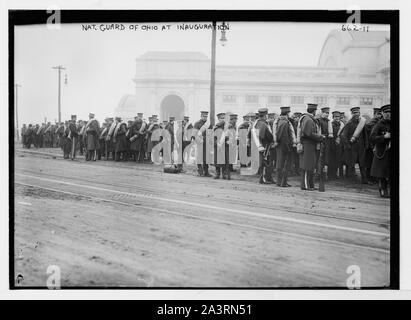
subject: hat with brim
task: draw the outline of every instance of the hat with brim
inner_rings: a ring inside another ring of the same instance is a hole
[[[89,113],[89,117],[94,118],[95,114],[91,113]]]
[[[219,113],[215,116],[219,119],[224,118],[226,114],[224,113]]]
[[[303,114],[300,112],[294,112],[294,114],[292,115],[296,116],[300,116]]]
[[[318,104],[312,103],[307,103],[307,111],[310,112],[317,110]]]
[[[338,111],[333,111],[332,114],[334,116],[336,115],[340,116],[342,114]]]
[[[330,110],[330,108],[328,107],[323,107],[322,109],[321,107],[321,112],[329,112]]]
[[[360,111],[360,107],[353,107],[350,109],[351,113],[353,113],[359,111]]]
[[[284,107],[280,107],[281,113],[286,113],[291,112],[291,110],[289,106],[282,106]]]
[[[175,117],[174,116],[170,116],[169,119],[169,121],[175,121]]]
[[[209,111],[201,111],[201,113],[200,111],[201,115],[208,115],[209,113]]]
[[[390,112],[390,104],[387,104],[381,107],[381,112],[386,113],[386,112]]]
[[[76,120],[77,118],[77,116],[75,115],[71,115],[71,120]]]

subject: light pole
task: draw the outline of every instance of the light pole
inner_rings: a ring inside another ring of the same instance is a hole
[[[212,28],[211,61],[211,68],[210,91],[210,123],[213,127],[214,126],[215,116],[215,75],[216,53],[216,31],[217,25],[216,21],[212,21]],[[225,45],[227,40],[225,36],[226,30],[226,25],[224,21],[222,24],[222,32],[220,41],[223,46]]]
[[[21,85],[17,84],[15,84],[16,93],[15,94],[15,98],[16,118],[17,135],[17,139],[18,143],[20,141],[19,136],[19,131],[18,114],[18,87],[21,87]]]
[[[65,70],[65,68],[61,65],[59,65],[51,68],[59,70],[58,71],[58,118],[59,124],[61,121],[61,70]]]

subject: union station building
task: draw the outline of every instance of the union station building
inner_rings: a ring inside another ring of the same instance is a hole
[[[346,32],[335,30],[330,32],[324,43],[316,66],[309,67],[264,65],[260,66],[232,65],[228,66],[216,65],[216,112],[233,112],[241,116],[249,112],[256,112],[259,107],[268,107],[270,112],[280,113],[280,106],[291,106],[292,112],[298,111],[305,112],[305,104],[309,102],[318,103],[320,107],[327,106],[334,110],[343,111],[347,114],[352,106],[360,106],[363,114],[372,115],[372,109],[390,102],[390,33],[384,31],[364,32]],[[172,115],[181,120],[184,115],[190,116],[191,121],[198,121],[200,110],[209,110],[210,92],[210,58],[199,52],[168,52],[153,51],[147,52],[136,59],[136,70],[134,79],[135,93],[122,96],[115,112],[124,119],[131,119],[139,112],[143,112],[146,119],[153,114],[158,114],[160,122]]]

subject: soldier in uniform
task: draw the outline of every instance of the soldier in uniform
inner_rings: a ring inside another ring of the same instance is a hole
[[[159,143],[158,141],[152,141],[151,137],[152,137],[153,132],[158,129],[160,129],[160,127],[158,123],[158,117],[157,115],[153,115],[152,118],[152,122],[148,127],[147,132],[148,138],[148,143],[147,147],[148,157],[150,163],[153,163],[152,160],[151,154],[153,147]]]
[[[235,132],[235,141],[237,147],[238,145],[238,140],[239,140],[237,128],[238,115],[236,114],[230,114],[228,130],[229,128],[230,132]],[[230,159],[227,157],[228,163],[230,173],[231,172],[236,172],[236,171],[233,166],[237,159]],[[229,148],[228,143],[226,147],[227,156],[230,154],[229,153]],[[238,159],[238,154],[237,152],[236,156]],[[238,150],[238,146],[237,149],[235,150]]]
[[[76,123],[77,116],[75,115],[71,115],[71,120],[68,125],[69,135],[68,133],[67,142],[67,148],[70,148],[71,160],[74,160],[75,158],[76,149],[77,145],[78,137],[78,133]]]
[[[98,158],[100,161],[102,156],[106,158],[104,159],[107,160],[107,156],[108,152],[107,147],[107,141],[106,139],[107,137],[110,124],[109,123],[109,118],[105,118],[105,122],[102,125],[102,129],[100,134],[99,141],[100,146]]]
[[[146,148],[147,140],[146,142],[147,137],[146,133],[147,129],[147,124],[143,118],[143,113],[137,113],[137,116],[142,122],[139,133],[138,139],[140,140],[139,143],[140,148],[139,153],[139,157],[138,161],[143,163],[146,158]]]
[[[115,160],[115,150],[114,146],[113,139],[114,130],[117,124],[117,118],[115,119],[111,117],[112,118],[108,118],[108,124],[109,124],[108,128],[108,132],[106,137],[107,151],[107,156],[105,160],[109,160],[111,153],[111,160]]]
[[[21,129],[21,140],[23,147],[26,147],[26,136],[25,134],[27,130],[26,124],[23,124],[23,127]]]
[[[136,162],[140,162],[140,153],[142,148],[141,145],[143,143],[143,139],[140,133],[140,130],[142,126],[143,122],[143,120],[137,116],[134,121],[128,132],[128,136],[130,140],[130,146],[131,154],[134,158],[135,163]]]
[[[340,111],[333,111],[332,114],[331,129],[329,141],[329,156],[328,175],[328,179],[332,180],[339,178],[343,178],[343,158],[342,147],[341,142],[339,136],[345,124],[340,120]],[[338,170],[338,175],[336,174]]]
[[[96,161],[97,159],[97,150],[99,150],[99,145],[100,127],[98,122],[94,117],[96,116],[92,113],[89,113],[89,120],[86,125],[85,128],[87,152],[86,157],[86,161],[90,161],[91,160]]]
[[[367,177],[365,169],[365,148],[367,143],[367,139],[364,128],[366,120],[361,116],[359,106],[351,108],[352,117],[345,125],[340,135],[342,142],[344,146],[344,150],[345,160],[347,168],[347,176],[351,177],[355,177],[355,164],[358,163],[360,168],[361,179],[361,183],[368,183]]]
[[[371,140],[374,145],[374,156],[371,168],[371,176],[376,177],[379,182],[379,188],[380,196],[386,198],[390,197],[388,190],[388,184],[390,177],[390,170],[391,162],[390,151],[391,147],[390,122],[391,117],[390,104],[388,104],[381,107],[382,115],[383,118],[373,127],[370,137]]]
[[[250,117],[251,113],[249,113],[243,116],[243,122],[239,125],[238,130],[247,130],[247,135],[248,133],[248,131],[251,124]],[[245,140],[240,140],[239,144],[240,143],[246,144],[243,147],[247,149],[247,156],[250,157],[251,155],[250,145],[247,140],[249,140],[247,139]],[[241,163],[240,165],[241,167],[245,167],[248,165],[246,164]]]
[[[297,142],[302,144],[302,152],[300,155],[301,183],[301,189],[311,191],[315,190],[314,185],[314,171],[316,168],[319,155],[320,144],[325,138],[320,132],[320,126],[315,118],[315,114],[317,109],[317,104],[307,103],[307,112],[301,116],[297,132]]]
[[[113,140],[115,152],[115,161],[118,162],[121,160],[126,161],[127,159],[127,143],[126,139],[127,127],[126,123],[122,121],[123,120],[119,117],[118,116],[117,121],[118,121],[114,130],[113,136]]]
[[[69,125],[69,121],[65,121],[63,126],[62,133],[62,138],[61,142],[63,153],[63,157],[64,159],[68,159],[70,158],[71,146],[70,132]]]
[[[222,171],[223,179],[227,179],[227,175],[230,175],[227,164],[227,159],[225,158],[225,164],[219,163],[222,160],[218,158],[218,154],[222,154],[226,155],[225,150],[225,137],[223,137],[223,132],[225,129],[226,124],[225,119],[226,113],[217,113],[217,122],[213,129],[214,132],[220,130],[222,136],[214,136],[214,162],[216,170],[216,175],[215,173],[214,179],[219,179]]]
[[[209,167],[207,163],[206,144],[207,143],[206,138],[206,129],[212,129],[212,127],[207,119],[209,111],[201,111],[201,119],[194,124],[194,129],[198,130],[196,134],[197,134],[197,140],[194,135],[190,139],[197,142],[196,157],[198,172],[199,176],[212,177],[209,173]]]
[[[270,157],[269,150],[271,146],[274,142],[274,138],[271,129],[267,121],[268,108],[260,108],[258,111],[258,119],[253,125],[251,134],[257,147],[259,154],[259,172],[258,170],[260,176],[259,181],[260,184],[272,184],[272,183],[267,175],[267,169],[269,165],[270,161]]]
[[[276,125],[276,134],[275,134],[277,146],[276,145],[277,155],[277,161],[276,165],[277,173],[277,185],[281,187],[289,187],[292,186],[288,184],[287,178],[291,163],[291,157],[292,151],[296,144],[296,139],[293,126],[289,119],[289,115],[291,111],[290,107],[286,106],[280,108],[281,112]]]
[[[25,133],[25,143],[27,148],[30,149],[32,144],[34,144],[35,138],[35,130],[31,123],[29,125]]]
[[[373,108],[373,114],[374,114],[373,118],[366,122],[364,130],[365,130],[367,141],[365,153],[365,161],[366,173],[367,177],[370,182],[375,182],[374,178],[370,176],[370,172],[373,159],[374,155],[373,151],[374,145],[370,138],[371,133],[373,128],[382,118],[381,112],[380,108]]]
[[[183,129],[183,161],[184,159],[184,151],[191,143],[191,133],[193,129],[193,125],[190,121],[189,116],[184,116]],[[189,152],[189,151],[190,150],[186,151]]]
[[[297,152],[296,146],[295,145],[292,149],[291,154],[291,170],[292,174],[294,174],[298,176],[300,176],[299,159],[299,155]],[[290,121],[292,124],[294,131],[295,136],[297,136],[297,128],[299,120],[302,114],[301,112],[294,112],[292,117],[291,117]]]

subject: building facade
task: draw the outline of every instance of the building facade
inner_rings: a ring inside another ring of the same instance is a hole
[[[360,106],[363,113],[372,114],[373,107],[378,107],[390,102],[390,45],[389,32],[378,31],[374,32],[346,32],[334,30],[330,32],[322,47],[317,66],[310,67],[248,66],[216,66],[216,112],[232,112],[240,115],[257,111],[258,107],[265,106],[272,112],[279,112],[280,106],[291,106],[293,111],[304,112],[306,102],[314,102],[322,106],[328,106],[333,110],[348,112],[352,106]],[[200,110],[209,110],[210,92],[210,59],[204,54],[197,52],[148,52],[136,59],[135,93],[123,96],[115,113],[126,119],[131,118],[138,112],[143,112],[145,118],[153,114],[158,114],[161,120],[166,120],[170,116],[176,116],[179,120],[186,114],[193,120],[198,119]]]

